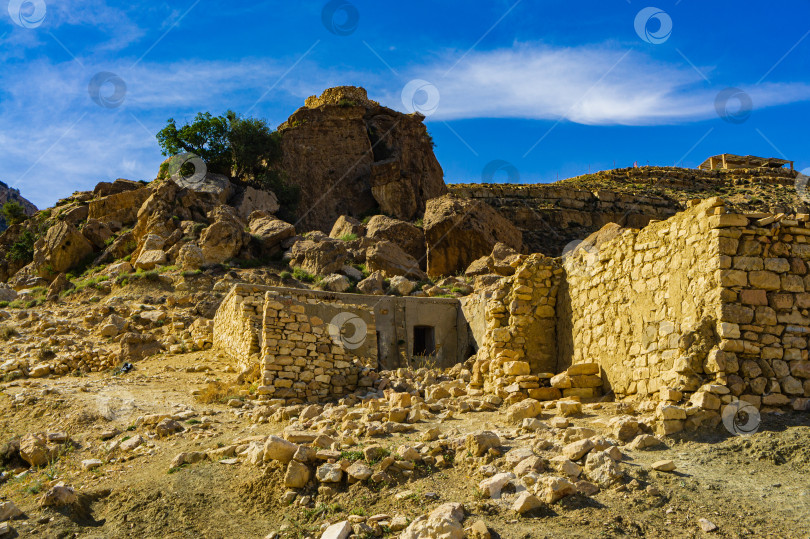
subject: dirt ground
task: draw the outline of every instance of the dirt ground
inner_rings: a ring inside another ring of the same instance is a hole
[[[309,507],[283,505],[283,469],[270,465],[263,468],[242,462],[227,464],[210,460],[174,469],[169,463],[180,452],[205,450],[283,431],[286,421],[257,424],[224,404],[202,404],[192,393],[214,380],[233,381],[226,359],[211,352],[155,357],[139,362],[131,373],[114,376],[109,373],[11,382],[0,385],[0,444],[27,433],[65,431],[75,442],[47,467],[27,470],[21,462],[6,464],[10,479],[0,486],[0,502],[12,500],[25,514],[12,522],[12,537],[70,537],[261,538],[280,530],[284,537],[318,537],[321,523],[345,520],[349,515],[402,514],[412,519],[447,501],[462,502],[467,512],[465,525],[483,519],[495,538],[563,537],[810,537],[810,417],[807,413],[765,414],[759,432],[749,437],[732,437],[720,426],[691,440],[666,439],[667,446],[643,451],[622,450],[626,457],[621,465],[628,480],[591,496],[573,495],[521,517],[512,510],[509,493],[499,500],[484,498],[475,487],[483,477],[461,458],[450,468],[419,470],[409,481],[392,485],[342,485],[334,496],[325,497],[312,490]],[[454,436],[485,429],[508,433],[515,430],[500,411],[458,414],[455,419],[416,425],[419,431],[375,440],[391,447],[419,439],[419,432],[433,425]],[[138,416],[187,410],[186,431],[168,437],[149,439],[145,428],[134,425]],[[48,486],[59,480],[75,488],[81,499],[70,509],[39,508],[38,501]],[[112,429],[122,430],[117,439],[141,434],[148,439],[147,449],[126,454],[102,450],[101,434]],[[616,413],[616,405],[610,403],[573,419],[575,426],[593,426],[598,420]],[[653,471],[649,465],[664,458],[673,460],[678,468],[672,473]],[[92,471],[82,470],[81,460],[100,457],[106,463]],[[703,532],[697,519],[707,519],[718,527],[714,532]],[[185,372],[202,365],[212,368],[207,372]]]

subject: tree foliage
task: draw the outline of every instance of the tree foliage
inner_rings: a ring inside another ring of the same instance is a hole
[[[0,214],[8,226],[11,226],[22,222],[26,220],[27,216],[23,207],[21,204],[15,201],[8,201],[0,209]]]

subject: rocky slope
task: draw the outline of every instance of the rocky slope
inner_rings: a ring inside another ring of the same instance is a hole
[[[807,201],[796,187],[797,174],[786,169],[715,170],[709,171],[671,167],[642,167],[611,170],[546,184],[451,184],[449,190],[458,196],[487,202],[521,230],[529,251],[559,256],[569,242],[583,239],[608,223],[616,223],[624,227],[641,228],[653,220],[663,220],[684,209],[686,200],[722,196],[731,210],[743,213],[765,212],[794,214],[810,212]]]
[[[36,206],[26,199],[22,197],[19,190],[9,186],[0,180],[0,207],[7,202],[17,202],[22,206],[26,214],[30,215],[34,214],[37,210]],[[4,231],[8,226],[1,214],[0,217],[0,232]]]

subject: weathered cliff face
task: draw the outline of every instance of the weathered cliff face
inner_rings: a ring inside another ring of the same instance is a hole
[[[405,220],[416,219],[425,209],[425,202],[429,199],[446,193],[442,170],[433,153],[431,140],[419,114],[405,115],[368,99],[364,89],[352,87],[339,87],[326,90],[319,98],[312,97],[281,126],[283,155],[280,166],[289,182],[300,187],[300,199],[297,212],[299,230],[321,230],[328,233],[339,215],[360,216],[374,210]]]
[[[0,208],[7,202],[18,202],[22,207],[27,215],[33,215],[37,210],[36,206],[26,199],[22,197],[19,190],[8,186],[4,182],[0,181]],[[8,225],[0,214],[0,232],[6,229]]]

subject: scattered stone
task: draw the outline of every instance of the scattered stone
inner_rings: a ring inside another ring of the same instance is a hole
[[[671,460],[662,460],[654,462],[651,466],[651,468],[658,471],[666,472],[670,472],[675,471],[676,467],[675,463]]]
[[[705,518],[701,518],[697,520],[699,525],[702,531],[709,533],[718,530],[718,526]]]
[[[522,492],[512,505],[512,509],[520,515],[538,508],[542,506],[542,502],[534,495],[528,492]]]

